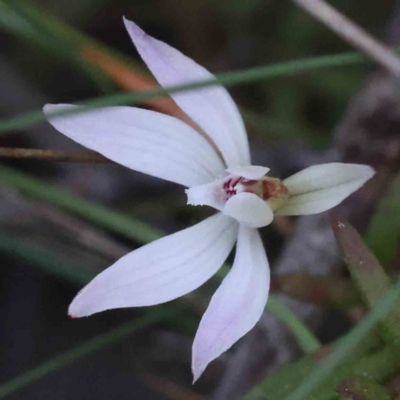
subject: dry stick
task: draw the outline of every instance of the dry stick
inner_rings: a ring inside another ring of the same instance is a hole
[[[111,161],[97,153],[88,151],[84,152],[72,152],[43,149],[10,148],[0,147],[0,157],[6,158],[29,159],[47,160],[63,162],[95,163],[101,163],[108,162]]]
[[[398,77],[400,76],[400,58],[396,57],[390,48],[381,43],[349,19],[322,0],[292,0],[298,5],[327,26],[345,40],[368,55],[379,64],[393,74]]]

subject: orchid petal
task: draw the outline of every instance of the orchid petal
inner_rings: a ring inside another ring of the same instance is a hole
[[[142,247],[126,255],[91,281],[75,298],[69,307],[69,314],[74,317],[87,316],[105,310],[119,308],[155,305],[169,301],[191,292],[209,279],[220,268],[232,249],[237,237],[237,222],[219,213],[189,228],[163,238]]]
[[[224,172],[224,166],[209,143],[193,129],[176,118],[152,111],[129,107],[118,107],[102,108],[59,117],[50,117],[51,113],[63,110],[74,109],[79,110],[79,106],[67,105],[45,105],[44,111],[52,125],[63,134],[84,146],[97,152],[114,161],[131,169],[186,186],[191,186],[206,183],[213,179],[217,171]]]
[[[242,177],[252,180],[257,180],[261,178],[267,174],[269,172],[270,168],[259,166],[249,165],[251,166],[243,166],[228,168],[226,171],[231,174]]]
[[[193,345],[192,369],[195,381],[199,378],[209,363],[232,346],[238,340],[253,328],[260,318],[267,302],[270,283],[269,265],[258,230],[240,225],[235,260],[232,268],[212,298],[209,306],[200,323]]]
[[[206,132],[215,143],[221,152],[228,166],[250,165],[250,155],[247,136],[242,118],[234,102],[226,90],[220,84],[210,87],[170,94],[178,106],[184,111]],[[131,21],[124,19],[125,26],[140,55],[159,83],[167,89],[171,86],[187,83],[192,83],[216,78],[204,68],[169,45],[153,38],[145,33],[141,28]]]
[[[257,228],[269,225],[273,219],[273,213],[267,202],[266,202],[256,195],[252,193],[243,192],[235,195],[227,201],[223,210],[223,213],[234,218],[250,227]]]
[[[223,186],[224,182],[229,178],[225,177],[224,178],[218,179],[212,182],[202,185],[195,186],[185,190],[188,198],[187,204],[197,206],[201,206],[205,205],[210,206],[220,211],[223,211],[227,199],[227,195]]]
[[[319,213],[328,210],[337,205],[360,187],[376,173],[370,166],[354,164],[334,163],[311,166],[310,167],[286,179],[283,182],[289,191],[290,196],[283,206],[276,211],[276,215],[302,215]]]

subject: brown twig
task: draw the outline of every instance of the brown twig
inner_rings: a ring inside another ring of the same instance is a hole
[[[379,64],[393,74],[398,77],[400,76],[400,59],[386,46],[378,41],[348,18],[328,4],[323,0],[292,0],[298,5],[305,10],[311,15],[327,26],[338,35],[351,44],[368,55]]]
[[[81,152],[72,152],[44,149],[11,148],[4,147],[0,147],[0,157],[7,158],[28,159],[47,160],[63,162],[93,163],[100,163],[109,162],[111,161],[97,153],[89,151]]]

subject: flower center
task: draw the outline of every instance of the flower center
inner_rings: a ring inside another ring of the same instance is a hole
[[[268,177],[265,176],[258,180],[250,180],[243,177],[232,178],[231,177],[223,183],[223,189],[225,192],[225,201],[229,200],[233,196],[241,192],[253,193],[269,203],[272,211],[276,211],[289,197],[289,191],[280,179]]]
[[[225,192],[226,196],[226,200],[227,200],[238,193],[244,192],[248,191],[245,189],[253,184],[258,182],[254,180],[249,180],[243,177],[239,177],[239,178],[232,179],[234,178],[229,178],[228,180],[223,183],[223,188]]]
[[[289,191],[280,179],[264,176],[258,179],[249,179],[252,177],[244,177],[237,174],[230,174],[229,176],[219,179],[208,184],[192,187],[186,190],[188,198],[188,204],[195,205],[207,205],[215,208],[218,210],[223,211],[226,204],[232,197],[242,193],[250,193],[254,194],[263,200],[267,202],[272,211],[276,211],[289,198]]]

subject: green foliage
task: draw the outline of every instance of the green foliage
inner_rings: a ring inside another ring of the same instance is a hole
[[[306,380],[313,370],[317,369],[320,362],[330,354],[334,350],[338,343],[332,345],[323,347],[313,354],[306,355],[299,360],[286,366],[269,376],[257,386],[246,396],[246,400],[261,400],[266,398],[277,400],[286,400],[287,396],[299,386],[302,382]],[[379,341],[376,335],[368,335],[359,345],[352,356],[347,361],[347,366],[346,373],[350,371],[352,365],[359,373],[363,373],[363,369],[367,368],[369,364],[363,360],[368,358],[368,354],[379,346]],[[342,365],[337,370],[338,376],[336,380],[339,381],[343,377],[342,372]],[[328,391],[332,392],[334,386],[330,386]],[[368,373],[374,372],[369,369]],[[324,388],[328,388],[327,384]]]
[[[85,284],[95,276],[81,265],[77,265],[66,257],[48,250],[42,249],[26,240],[22,238],[0,231],[0,253],[16,257],[24,261],[29,265],[32,265],[44,271],[71,283],[81,285]]]
[[[4,184],[15,188],[22,193],[29,195],[32,198],[52,204],[87,220],[100,227],[110,230],[127,238],[142,244],[158,239],[163,235],[162,232],[154,228],[131,216],[126,215],[96,204],[74,195],[66,190],[54,188],[52,185],[47,184],[25,174],[4,166],[0,166],[0,181]]]
[[[190,90],[205,88],[219,83],[227,87],[235,85],[248,83],[312,71],[327,68],[346,66],[363,62],[367,62],[367,58],[357,53],[346,53],[337,55],[317,57],[295,61],[281,63],[234,72],[217,74],[216,78],[188,84],[172,86],[166,89],[162,88],[143,91],[112,95],[77,103],[83,107],[80,112],[90,109],[109,106],[126,104],[133,105],[158,97],[165,97],[170,94]],[[40,111],[37,111],[6,120],[0,121],[0,133],[10,132],[46,121],[44,114]],[[77,111],[66,110],[52,114],[52,117],[77,113]]]
[[[374,307],[377,303],[391,288],[391,282],[377,259],[367,247],[360,236],[347,220],[335,218],[331,213],[331,224],[338,243],[345,256],[345,261],[348,267],[354,282],[369,308]],[[380,330],[383,338],[400,359],[400,312],[397,306],[396,309],[392,309],[379,325]]]
[[[177,314],[177,311],[170,308],[160,307],[154,309],[143,316],[133,321],[126,323],[103,334],[97,336],[80,345],[73,348],[60,355],[49,360],[5,383],[0,386],[0,399],[4,399],[18,390],[40,379],[49,374],[67,366],[72,363],[82,358],[102,349],[106,346],[110,346],[126,338],[130,335],[139,330],[147,327],[163,320],[166,320]]]
[[[304,323],[293,314],[290,309],[279,297],[275,296],[270,296],[268,303],[268,309],[271,313],[273,315],[287,325],[296,338],[299,346],[305,354],[316,352],[320,348],[320,344],[318,340],[310,331],[304,324]]]
[[[372,332],[378,322],[384,318],[394,305],[400,299],[400,280],[396,285],[387,292],[383,298],[379,300],[366,317],[336,346],[334,351],[329,355],[312,371],[304,382],[293,392],[285,400],[299,400],[306,399],[313,400],[310,396],[316,388],[323,386],[325,384],[325,380],[340,364],[353,355],[362,340]],[[397,365],[397,357],[390,348],[387,352],[379,355],[383,361],[383,365],[378,365],[376,360],[366,362],[372,368],[378,367],[376,373],[381,373],[383,366],[388,367],[390,373],[393,374]]]
[[[111,83],[107,77],[95,66],[86,61],[83,57],[79,48],[84,44],[88,46],[96,46],[96,42],[87,38],[48,15],[35,9],[29,2],[21,1],[3,1],[0,1],[0,25],[3,29],[12,33],[24,40],[39,46],[63,61],[68,61],[89,80],[93,82],[102,92],[107,93],[114,91],[115,87]]]
[[[374,383],[364,378],[354,378],[352,379],[346,379],[342,381],[339,385],[336,390],[339,394],[345,398],[364,400],[389,400],[392,398],[390,394],[387,389],[380,385]]]
[[[365,238],[366,243],[371,250],[381,262],[383,266],[389,266],[390,262],[394,259],[396,252],[400,247],[400,174],[398,174],[393,181],[391,186],[388,192],[381,201],[376,212],[372,218],[367,231]]]

